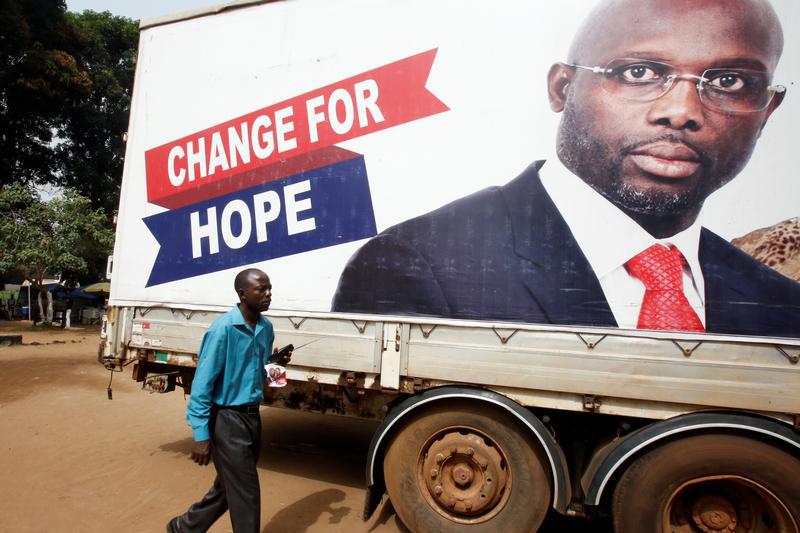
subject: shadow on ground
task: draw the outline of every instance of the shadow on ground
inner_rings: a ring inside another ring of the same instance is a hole
[[[342,522],[345,517],[353,511],[350,507],[333,505],[347,498],[343,491],[336,489],[327,489],[309,495],[285,507],[276,513],[270,521],[263,529],[261,533],[303,533],[310,527],[318,522],[325,514],[329,515],[325,523],[332,527]]]

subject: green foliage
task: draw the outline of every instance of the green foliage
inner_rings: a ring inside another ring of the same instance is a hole
[[[25,278],[39,283],[46,274],[58,273],[67,282],[86,281],[85,275],[90,273],[91,262],[110,254],[113,241],[113,231],[104,210],[92,208],[88,199],[71,190],[62,197],[44,202],[28,187],[18,183],[4,187],[0,192],[0,263],[0,272],[15,269],[21,270]],[[95,274],[87,281],[98,281]]]
[[[0,144],[0,186],[17,182],[29,184],[54,184],[79,191],[95,205],[114,210],[118,197],[124,151],[122,136],[127,126],[138,32],[137,23],[127,18],[89,11],[79,14],[67,13],[64,0],[3,0],[0,4]]]
[[[83,45],[78,57],[79,63],[91,79],[91,90],[86,98],[73,102],[62,111],[63,121],[58,134],[63,141],[56,148],[60,174],[57,183],[77,191],[89,198],[94,206],[101,206],[110,211],[116,209],[125,149],[123,134],[127,130],[138,32],[138,27],[133,21],[104,12],[86,11],[79,15],[67,13],[68,20],[80,36]]]
[[[45,182],[52,178],[56,169],[55,154],[50,147],[54,139],[54,129],[58,122],[58,113],[64,96],[69,95],[76,100],[88,94],[90,87],[88,76],[79,68],[72,54],[77,37],[66,20],[64,2],[52,0],[4,0],[0,5],[0,126],[0,185],[18,180],[25,182]]]

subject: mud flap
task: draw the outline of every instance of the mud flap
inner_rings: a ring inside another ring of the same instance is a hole
[[[381,484],[371,485],[366,490],[363,514],[363,520],[365,521],[369,520],[381,502],[385,492],[385,488],[382,483]]]

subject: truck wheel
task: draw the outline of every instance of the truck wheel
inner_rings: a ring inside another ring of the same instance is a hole
[[[475,532],[529,533],[537,530],[547,514],[551,497],[549,470],[540,446],[534,442],[511,414],[480,404],[449,403],[433,406],[414,416],[391,440],[383,464],[387,491],[398,515],[411,532]]]
[[[800,461],[785,451],[760,441],[737,435],[697,435],[669,443],[636,460],[620,479],[613,496],[613,517],[616,533],[640,533],[645,531],[663,533],[800,533]]]

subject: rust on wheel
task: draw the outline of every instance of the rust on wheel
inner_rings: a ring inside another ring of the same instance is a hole
[[[512,476],[502,449],[486,435],[473,428],[454,427],[444,429],[430,438],[420,450],[417,473],[417,482],[424,498],[437,513],[454,522],[466,524],[475,524],[489,520],[503,509],[508,500],[511,490]]]
[[[633,461],[619,479],[615,488],[612,503],[614,525],[616,533],[641,533],[645,532],[672,533],[799,533],[800,515],[800,462],[795,455],[779,446],[740,434],[708,433],[690,435],[665,443]]]
[[[384,457],[383,470],[386,487],[395,511],[409,530],[415,533],[529,533],[538,530],[547,514],[551,499],[551,485],[544,452],[528,435],[515,416],[488,405],[473,401],[451,400],[421,408],[392,436]]]
[[[758,483],[740,476],[711,476],[692,480],[683,484],[674,491],[665,508],[662,519],[662,528],[664,532],[675,533],[764,533],[773,532],[800,533],[800,528],[783,502],[774,494]]]

